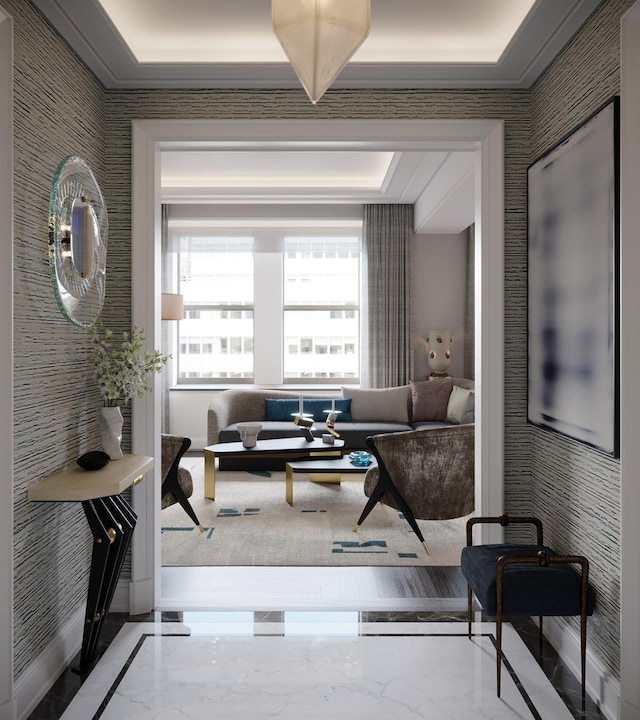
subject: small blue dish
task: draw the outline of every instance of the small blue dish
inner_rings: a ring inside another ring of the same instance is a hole
[[[371,464],[371,454],[367,452],[363,451],[356,451],[349,454],[351,463],[359,467],[365,467]]]

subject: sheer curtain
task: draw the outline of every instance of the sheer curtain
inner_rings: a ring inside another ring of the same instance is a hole
[[[375,388],[396,386],[408,383],[413,374],[413,361],[411,303],[411,253],[413,230],[413,206],[408,204],[375,204],[364,206],[363,231],[363,274],[366,314],[363,328],[365,332],[362,386]]]

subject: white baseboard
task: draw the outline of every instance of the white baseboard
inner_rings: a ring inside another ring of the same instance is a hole
[[[63,627],[59,635],[28,667],[21,675],[14,685],[14,708],[0,707],[0,720],[24,720],[30,714],[78,652],[80,651],[86,610],[83,605]],[[118,583],[109,611],[129,613],[130,591],[130,580],[123,580]]]
[[[0,720],[16,720],[16,704],[14,700],[10,700],[0,705]]]
[[[640,708],[627,702],[623,701],[620,707],[620,711],[619,720],[640,720]]]
[[[136,615],[150,612],[154,607],[154,585],[151,579],[148,578],[136,581],[128,581],[129,597],[128,612],[132,615]]]
[[[79,651],[81,646],[85,615],[85,608],[83,605],[62,628],[58,635],[22,673],[14,685],[15,720],[25,720],[49,690],[59,676]]]
[[[206,436],[191,436],[192,443],[190,449],[192,451],[200,451],[204,449],[208,444]]]
[[[129,586],[131,581],[127,580],[119,580],[110,606],[110,612],[129,613],[130,591]]]
[[[589,649],[589,638],[587,634],[586,673],[586,688],[589,695],[598,705],[601,713],[610,720],[619,720],[620,686],[619,681],[611,676],[598,656]],[[544,634],[555,649],[562,660],[580,682],[581,675],[580,664],[580,643],[579,634],[554,617],[546,617],[543,624]]]

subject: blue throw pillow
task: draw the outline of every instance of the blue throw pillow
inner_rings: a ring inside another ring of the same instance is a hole
[[[265,399],[265,421],[293,421],[293,415],[299,411],[299,399]],[[303,402],[303,413],[312,415],[315,422],[326,422],[327,411],[331,409],[332,398],[305,398]],[[336,398],[334,402],[335,410],[339,412],[336,422],[351,422],[350,408],[352,399]]]
[[[299,403],[298,399],[265,399],[265,421],[293,421],[293,414],[298,412],[299,408]]]

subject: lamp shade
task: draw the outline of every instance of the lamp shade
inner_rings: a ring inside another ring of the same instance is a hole
[[[272,0],[272,22],[274,32],[311,101],[315,104],[329,87],[369,34],[370,22],[370,0]]]
[[[183,296],[179,294],[162,293],[161,300],[161,320],[183,320]]]

